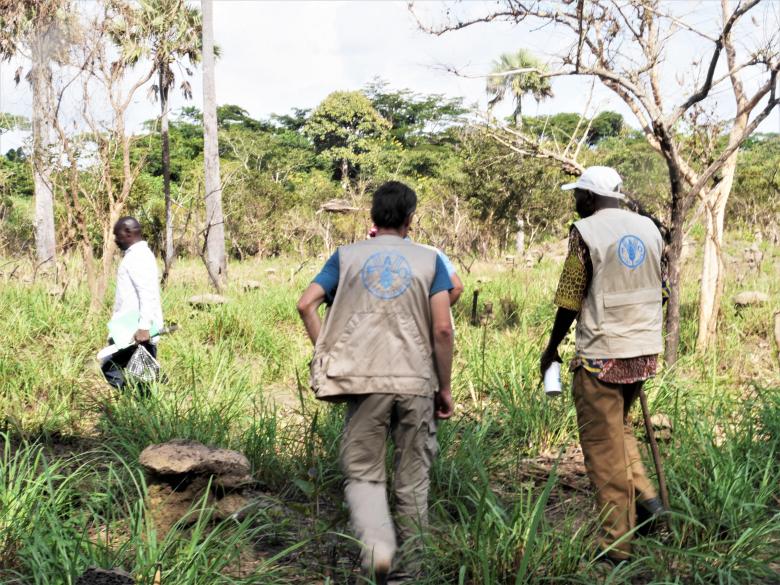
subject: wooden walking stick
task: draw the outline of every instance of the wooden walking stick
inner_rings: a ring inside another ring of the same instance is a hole
[[[645,427],[650,444],[655,467],[657,472],[659,486],[660,496],[664,507],[667,511],[671,510],[670,505],[665,475],[658,446],[652,426],[646,395],[642,387],[639,391],[639,396],[642,409]]]

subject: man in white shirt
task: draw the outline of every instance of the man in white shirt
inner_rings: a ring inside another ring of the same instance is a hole
[[[155,358],[157,338],[150,338],[150,331],[153,327],[158,330],[163,327],[163,318],[160,297],[158,268],[154,255],[142,237],[141,225],[135,218],[127,216],[119,219],[113,229],[116,244],[125,254],[118,268],[114,307],[112,318],[130,312],[135,312],[139,314],[138,328],[134,335],[135,344],[142,345]],[[124,369],[136,349],[136,345],[132,345],[113,355],[101,368],[109,384],[118,389],[123,389],[125,382]]]

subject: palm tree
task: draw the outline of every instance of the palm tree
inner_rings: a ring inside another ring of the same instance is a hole
[[[201,0],[203,23],[202,29],[203,67],[203,105],[205,186],[207,270],[213,285],[219,290],[226,281],[227,273],[223,214],[221,200],[222,195],[219,163],[214,66],[215,60],[213,29],[213,9],[212,0]]]
[[[522,99],[526,94],[531,94],[537,102],[553,96],[550,80],[542,75],[546,67],[541,61],[528,51],[521,49],[514,53],[504,53],[494,63],[491,76],[487,78],[486,89],[488,96],[488,113],[490,113],[495,105],[510,96],[514,99],[515,107],[513,114],[516,126],[522,126]]]
[[[172,205],[170,189],[170,146],[168,116],[169,112],[169,93],[175,82],[174,66],[186,59],[189,65],[194,65],[200,61],[202,44],[201,33],[201,16],[198,10],[189,6],[182,0],[140,0],[140,5],[128,19],[122,39],[122,47],[125,55],[137,58],[144,56],[150,59],[155,66],[158,80],[154,90],[160,101],[161,111],[160,124],[163,180],[165,203],[165,241],[163,283],[167,279],[174,257]],[[190,83],[184,79],[180,87],[185,99],[191,99],[192,93]],[[184,70],[189,77],[193,72],[185,65]]]

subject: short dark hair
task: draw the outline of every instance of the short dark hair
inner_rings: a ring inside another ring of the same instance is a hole
[[[387,181],[374,192],[371,211],[371,219],[378,228],[399,229],[408,217],[416,210],[417,198],[415,191],[403,183],[396,181]]]
[[[120,229],[125,230],[132,232],[140,232],[142,228],[140,223],[135,217],[129,216],[123,216],[118,219],[114,226],[114,230]]]

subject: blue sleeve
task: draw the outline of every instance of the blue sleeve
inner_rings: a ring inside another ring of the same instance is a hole
[[[312,281],[318,284],[325,290],[325,300],[327,304],[332,304],[335,296],[339,280],[340,268],[338,249],[326,262],[319,274]]]
[[[434,278],[430,290],[430,297],[442,291],[450,291],[453,287],[453,285],[446,267],[440,255],[437,254],[436,261],[436,266]]]
[[[442,250],[438,250],[438,255],[444,264],[445,268],[447,272],[450,277],[456,273],[456,269],[454,265],[447,256]]]

